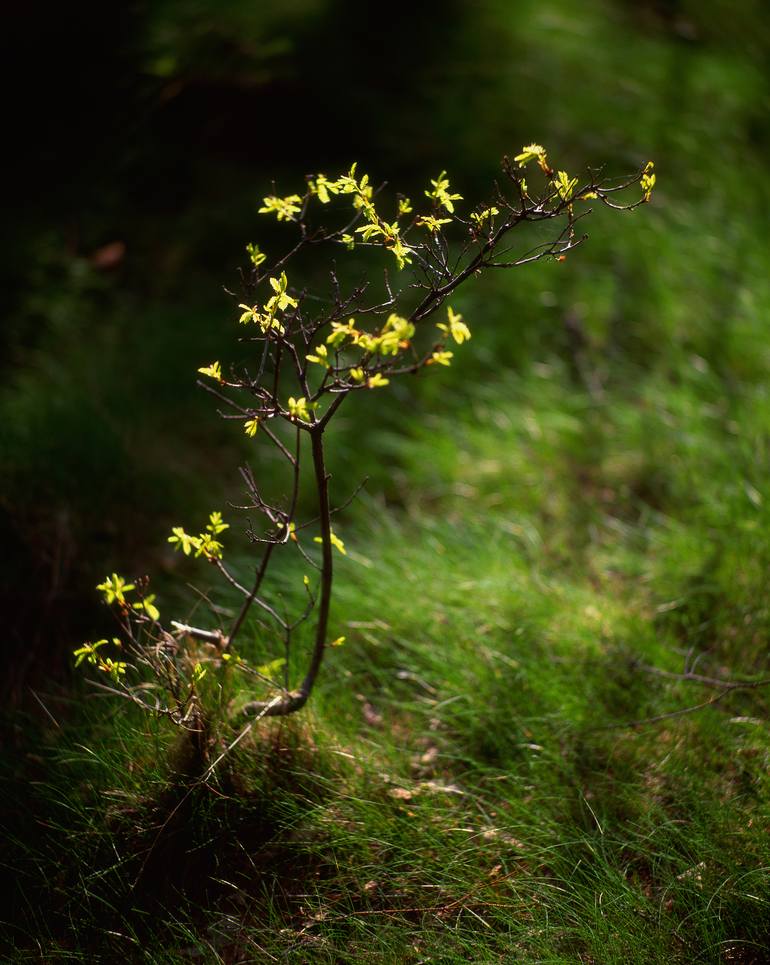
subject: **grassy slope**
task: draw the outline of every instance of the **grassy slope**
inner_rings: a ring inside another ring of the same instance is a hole
[[[641,145],[660,163],[661,189],[656,205],[619,224],[597,219],[590,245],[563,266],[545,266],[471,290],[463,307],[476,332],[475,351],[459,371],[484,385],[454,395],[457,372],[411,390],[432,414],[423,422],[349,423],[337,442],[336,477],[372,474],[371,493],[349,514],[344,535],[354,558],[340,563],[334,625],[349,639],[332,657],[316,700],[301,720],[269,725],[234,751],[218,785],[177,804],[159,762],[171,736],[119,712],[70,711],[66,735],[43,732],[35,782],[27,789],[28,826],[16,819],[15,882],[27,919],[14,940],[18,960],[44,960],[291,961],[761,962],[768,946],[768,706],[764,690],[735,692],[700,712],[637,728],[613,726],[689,707],[719,692],[646,674],[639,662],[679,671],[686,653],[703,674],[744,676],[767,673],[766,576],[770,542],[767,400],[770,263],[762,239],[767,196],[756,113],[768,95],[761,74],[701,20],[702,44],[682,47],[637,23],[623,46],[609,41],[630,25],[597,2],[576,18],[555,2],[510,26],[539,55],[510,60],[507,91],[535,81],[540,97],[526,130],[544,113],[554,133],[578,158]],[[478,127],[500,137],[506,124],[491,117]],[[565,102],[564,91],[580,75],[581,95]],[[489,145],[475,141],[464,152],[487,156]],[[486,375],[495,358],[512,371]],[[170,814],[172,835],[155,838]],[[494,110],[480,90],[478,111]],[[596,52],[586,64],[582,43]]]
[[[263,961],[270,954],[293,961],[509,961],[514,954],[523,961],[716,961],[732,947],[732,961],[762,960],[738,951],[765,948],[768,887],[767,703],[760,694],[739,694],[695,715],[634,729],[610,725],[684,707],[704,694],[638,674],[634,658],[676,667],[675,650],[697,641],[678,627],[660,626],[653,592],[620,587],[616,572],[604,573],[609,586],[550,561],[547,526],[521,525],[514,513],[470,514],[448,506],[442,517],[394,523],[387,514],[370,528],[366,551],[373,566],[351,560],[341,566],[336,620],[349,642],[331,653],[329,671],[311,711],[303,720],[268,726],[242,744],[213,788],[196,794],[168,821],[180,799],[167,793],[157,754],[171,739],[145,722],[91,720],[88,745],[56,750],[40,775],[49,799],[49,848],[74,847],[85,857],[53,884],[54,905],[61,916],[73,915],[73,935],[60,949],[63,960],[99,951],[107,962],[121,950],[149,962],[186,961],[193,947],[208,961]],[[126,885],[139,877],[145,860],[150,861],[136,893],[127,898]],[[49,907],[36,921],[43,942],[51,920]],[[146,923],[158,900],[167,924]],[[190,906],[171,896],[181,886]]]

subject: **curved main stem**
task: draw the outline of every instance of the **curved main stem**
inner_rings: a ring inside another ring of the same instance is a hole
[[[310,433],[312,457],[318,502],[322,551],[320,588],[314,645],[308,669],[300,687],[280,700],[250,702],[243,707],[243,713],[267,716],[285,716],[301,709],[310,696],[323,660],[326,645],[333,576],[333,563],[331,537],[331,516],[329,498],[328,476],[325,465],[323,439],[323,426],[319,425]]]
[[[321,534],[322,558],[319,604],[314,647],[309,667],[298,693],[302,698],[302,704],[306,701],[313,687],[323,659],[326,644],[333,576],[333,564],[331,534],[331,515],[329,499],[328,477],[325,465],[323,441],[323,429],[319,428],[311,434],[312,457],[318,497],[318,505]]]

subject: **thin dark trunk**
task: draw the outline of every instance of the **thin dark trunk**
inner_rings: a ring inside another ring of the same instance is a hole
[[[250,715],[269,716],[285,716],[300,710],[306,703],[311,693],[323,660],[326,645],[331,598],[333,571],[333,563],[331,537],[331,519],[328,480],[324,459],[323,428],[318,426],[310,435],[318,504],[322,544],[322,559],[320,593],[314,645],[308,669],[301,686],[295,691],[277,700],[251,702],[243,707],[242,712]]]

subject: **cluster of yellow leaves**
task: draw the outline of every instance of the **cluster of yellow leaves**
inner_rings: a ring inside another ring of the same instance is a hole
[[[116,604],[125,608],[130,607],[137,611],[143,611],[151,620],[158,620],[160,616],[159,609],[153,604],[156,598],[154,594],[144,596],[139,600],[128,603],[125,596],[136,589],[135,584],[126,582],[125,578],[113,573],[95,588],[102,593],[106,604]]]
[[[127,663],[109,657],[105,657],[99,652],[99,648],[108,644],[108,639],[102,639],[92,643],[85,643],[73,652],[76,668],[85,661],[99,670],[110,675],[117,684],[121,676],[125,675]],[[122,642],[115,636],[111,641],[115,646],[120,647]]]
[[[447,306],[447,323],[437,323],[436,327],[454,340],[455,344],[462,344],[471,338],[471,333],[461,314],[455,312],[451,306]],[[433,352],[427,364],[437,364],[449,367],[455,353],[439,348]]]
[[[426,227],[433,235],[441,230],[441,226],[445,224],[451,223],[451,219],[447,218],[438,218],[434,216],[426,215],[422,215],[416,220],[416,225]]]
[[[254,267],[258,267],[265,261],[267,256],[262,252],[260,251],[259,246],[251,243],[246,245],[246,250]]]
[[[111,604],[116,602],[121,605],[126,605],[125,594],[135,589],[135,585],[127,582],[124,578],[113,572],[112,576],[108,576],[101,584],[97,585],[96,589],[102,593],[106,603]]]
[[[396,259],[400,270],[411,262],[412,249],[405,244],[400,234],[400,227],[397,221],[389,223],[379,217],[374,205],[370,198],[360,194],[358,197],[359,205],[368,223],[354,230],[361,235],[361,240],[366,243],[374,239],[389,249]]]
[[[431,180],[432,189],[424,192],[426,196],[433,201],[436,206],[443,207],[450,213],[454,213],[454,201],[463,199],[461,195],[456,193],[452,195],[449,191],[450,182],[446,177],[446,171],[442,171],[436,180]]]
[[[269,277],[269,283],[274,293],[261,308],[257,305],[251,306],[244,304],[238,305],[243,311],[239,319],[240,323],[245,324],[252,322],[258,325],[265,334],[274,329],[280,334],[285,334],[285,327],[279,317],[279,313],[283,313],[289,308],[297,308],[298,300],[288,294],[288,282],[286,273],[282,272],[279,278]]]
[[[290,418],[296,420],[298,419],[306,422],[310,420],[310,413],[309,404],[305,397],[294,398],[290,397],[287,405]]]
[[[340,194],[354,194],[354,199],[353,204],[357,209],[365,208],[372,205],[373,188],[369,181],[369,176],[364,173],[359,179],[356,176],[357,163],[353,163],[347,175],[342,175],[335,183],[335,187]]]
[[[643,198],[645,202],[649,201],[656,182],[656,176],[654,172],[654,162],[649,161],[646,165],[640,180],[640,184],[643,194]]]
[[[306,357],[307,361],[328,370],[332,368],[329,346],[337,352],[352,349],[359,349],[363,354],[361,361],[349,369],[349,377],[355,383],[365,383],[368,388],[384,387],[389,384],[389,379],[380,371],[372,373],[367,369],[367,362],[373,356],[385,357],[398,355],[403,350],[408,349],[415,334],[415,324],[408,319],[392,312],[380,329],[374,332],[365,332],[356,327],[356,318],[351,318],[346,322],[333,322],[325,344],[318,345]],[[461,314],[447,306],[447,322],[438,323],[437,328],[453,339],[456,344],[461,344],[471,338],[471,333]],[[428,363],[448,366],[454,354],[440,349],[433,353]]]
[[[514,159],[521,169],[535,159],[540,168],[550,179],[554,173],[548,163],[547,153],[542,145],[533,143],[523,147],[521,152]],[[563,201],[569,201],[572,197],[578,182],[578,178],[572,178],[564,171],[558,171],[556,178],[551,179],[551,185]],[[522,190],[527,193],[526,182],[522,182]]]
[[[196,536],[189,534],[180,526],[172,527],[172,535],[168,537],[168,542],[174,545],[175,549],[181,550],[185,555],[189,555],[195,549],[195,557],[204,556],[209,560],[222,559],[223,545],[215,538],[230,526],[224,522],[221,513],[215,511],[210,514],[205,530]]]
[[[127,663],[123,661],[118,661],[108,657],[98,662],[98,669],[109,674],[115,682],[118,682],[121,675],[125,675]]]
[[[326,340],[328,344],[337,349],[341,347],[348,338],[354,339],[362,334],[355,327],[355,319],[351,317],[346,324],[339,322],[332,322],[332,331]]]
[[[437,323],[437,328],[442,331],[451,336],[457,344],[461,344],[465,341],[471,339],[471,333],[461,314],[454,312],[451,306],[447,306],[448,312],[448,323]]]
[[[308,180],[308,191],[323,204],[328,204],[334,195],[352,195],[353,207],[363,215],[366,223],[356,228],[354,234],[343,234],[339,240],[350,249],[354,247],[357,239],[366,244],[377,243],[387,248],[394,255],[400,269],[411,263],[414,250],[403,241],[398,218],[413,212],[412,203],[408,197],[400,197],[398,204],[398,217],[390,223],[378,214],[374,201],[374,191],[367,174],[358,175],[355,162],[347,173],[333,180],[321,172]],[[443,209],[451,215],[454,211],[454,202],[462,199],[462,195],[450,192],[450,183],[443,170],[436,179],[431,181],[431,188],[423,193],[433,202],[434,213],[417,218],[416,225],[427,228],[433,235],[450,222],[451,218],[438,218],[437,209]],[[298,194],[281,197],[271,195],[264,198],[260,213],[276,215],[278,221],[296,221],[302,209],[302,199]],[[260,321],[258,309],[243,305],[245,320]],[[247,250],[256,266],[264,260],[262,253],[250,246]]]
[[[100,656],[97,652],[100,647],[107,645],[109,641],[106,639],[102,639],[92,644],[86,643],[74,651],[74,656],[76,657],[75,666],[79,666],[84,660],[93,665],[96,664]],[[116,637],[114,639],[118,644],[119,642]]]
[[[378,372],[368,377],[366,381],[367,388],[371,389],[379,387],[384,387],[388,385],[390,381],[382,373]]]
[[[332,180],[321,172],[308,180],[309,192],[323,204],[328,204],[333,195],[352,195],[353,207],[362,214],[366,223],[355,229],[355,234],[343,234],[339,240],[350,249],[354,247],[357,239],[366,244],[377,243],[387,248],[394,255],[400,269],[411,263],[414,252],[403,240],[398,220],[389,222],[378,214],[374,201],[374,191],[367,174],[357,175],[357,165],[353,164],[348,173]],[[278,220],[294,221],[301,210],[302,199],[297,195],[290,195],[283,198],[272,195],[264,198],[260,213],[275,214]],[[431,181],[432,188],[424,194],[433,201],[434,208],[442,208],[451,214],[454,210],[454,202],[463,198],[459,193],[450,193],[450,183],[446,176],[446,171],[442,171],[437,179]],[[422,216],[416,223],[434,233],[452,220],[440,218],[435,214]],[[413,211],[410,198],[401,197],[398,204],[398,218]],[[257,309],[243,306],[247,321],[259,314]],[[248,249],[253,261],[257,257],[264,260],[258,250],[254,254]]]
[[[332,322],[332,330],[324,344],[317,345],[306,357],[307,361],[321,366],[325,369],[332,368],[328,345],[336,351],[355,348],[362,352],[364,365],[367,357],[375,355],[386,356],[395,356],[400,352],[408,348],[415,333],[415,326],[411,321],[395,313],[391,313],[386,321],[377,332],[366,332],[356,328],[355,318],[350,318],[347,323]],[[380,371],[368,377],[365,369],[361,364],[350,368],[350,377],[357,383],[366,382],[368,388],[384,387],[390,382]]]
[[[307,361],[320,365],[326,369],[330,368],[328,356],[328,350],[325,344],[321,344],[314,349],[314,354],[310,354],[306,355]]]
[[[332,331],[325,341],[337,350],[343,347],[356,347],[369,354],[396,355],[401,350],[408,348],[415,332],[414,324],[395,313],[391,313],[379,331],[371,333],[356,329],[354,318],[350,318],[347,323],[332,322]],[[321,355],[324,359],[328,359],[328,351],[323,345],[315,348],[316,356],[308,356],[309,361],[318,361],[317,355]]]
[[[200,367],[197,371],[202,374],[210,377],[221,383],[223,380],[221,366],[219,361],[215,361],[210,364],[211,365]]]
[[[397,223],[390,225],[380,219],[376,211],[373,200],[373,188],[369,181],[368,175],[364,174],[358,177],[356,172],[357,164],[354,163],[347,174],[342,175],[334,181],[321,172],[309,180],[309,192],[316,196],[322,204],[328,204],[332,195],[353,195],[353,205],[356,210],[361,211],[369,224],[356,230],[364,235],[362,241],[368,241],[374,236],[382,238],[383,242],[394,249],[398,257],[405,258],[408,254],[408,249],[402,250]],[[260,209],[261,213],[275,212],[281,221],[281,214],[277,202],[288,202],[297,209],[289,214],[291,218],[300,210],[296,203],[300,200],[296,195],[285,199],[265,198],[265,209]],[[349,248],[354,248],[355,240],[354,235],[344,234],[341,240]]]
[[[408,348],[415,333],[415,326],[407,319],[392,312],[378,334],[375,338],[370,350],[385,355],[395,355],[401,350]]]
[[[547,154],[542,145],[533,143],[523,147],[521,152],[514,159],[521,169],[532,161],[536,161],[543,172],[551,178],[553,172],[548,163]],[[572,178],[564,171],[558,171],[556,178],[551,180],[551,185],[562,200],[567,201],[571,199],[578,182],[578,178]],[[521,186],[526,194],[527,189],[524,181]]]
[[[315,179],[309,181],[309,186],[312,193],[318,196],[320,203],[327,204],[330,200],[330,194],[338,194],[340,190],[339,182],[329,180],[324,174],[318,174]]]
[[[453,358],[453,352],[449,351],[433,351],[431,358],[427,364],[440,364],[448,367],[451,363],[451,359]]]
[[[535,160],[541,169],[546,175],[550,176],[552,171],[548,164],[547,155],[546,151],[541,144],[532,143],[523,147],[521,153],[517,155],[514,159],[518,163],[520,168],[525,167],[530,161]]]
[[[542,145],[533,143],[523,147],[521,152],[515,158],[521,169],[535,159],[541,169],[550,179],[551,186],[562,200],[568,202],[574,199],[575,190],[578,184],[578,178],[571,178],[566,171],[559,170],[555,176],[548,163],[547,154]],[[655,176],[652,172],[653,163],[649,162],[641,179],[641,185],[645,200],[649,200],[650,193],[655,183]],[[597,192],[589,190],[581,194],[576,200],[587,201],[598,197]],[[521,185],[523,193],[527,193],[526,183],[522,178]]]
[[[281,198],[273,195],[263,198],[263,207],[259,208],[259,213],[265,214],[272,213],[276,215],[278,221],[291,221],[296,220],[295,217],[301,210],[301,197],[295,194]]]
[[[487,208],[478,213],[474,212],[470,215],[471,220],[473,221],[477,228],[481,227],[485,221],[499,214],[499,209],[494,206]]]
[[[578,178],[570,178],[566,171],[558,171],[557,178],[551,181],[551,185],[557,192],[563,201],[569,201],[572,197],[574,190],[578,183]]]
[[[551,179],[550,184],[562,200],[568,202],[572,200],[578,183],[578,178],[572,178],[564,171],[558,171],[555,178],[553,172],[548,163],[547,154],[542,145],[533,143],[523,147],[521,152],[514,158],[521,169],[535,159],[543,172]],[[640,178],[640,185],[645,203],[649,201],[656,182],[656,176],[654,172],[654,162],[648,161]],[[576,200],[587,201],[599,197],[596,191],[590,190],[581,194]],[[521,184],[523,192],[527,193],[526,183],[522,179]],[[480,224],[480,216],[471,215],[473,220]]]
[[[160,613],[158,609],[153,603],[156,598],[156,594],[150,594],[137,601],[132,604],[133,609],[139,611],[143,611],[151,620],[156,621],[160,618]]]

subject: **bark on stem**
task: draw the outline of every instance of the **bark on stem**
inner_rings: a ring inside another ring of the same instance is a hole
[[[319,602],[314,645],[308,669],[300,687],[280,700],[250,702],[241,709],[244,714],[259,714],[263,716],[285,716],[300,710],[306,703],[311,693],[323,660],[326,644],[333,575],[333,563],[331,537],[331,519],[328,480],[325,464],[323,442],[323,425],[319,424],[310,433],[312,456],[318,501],[318,506],[322,545],[322,558]]]

